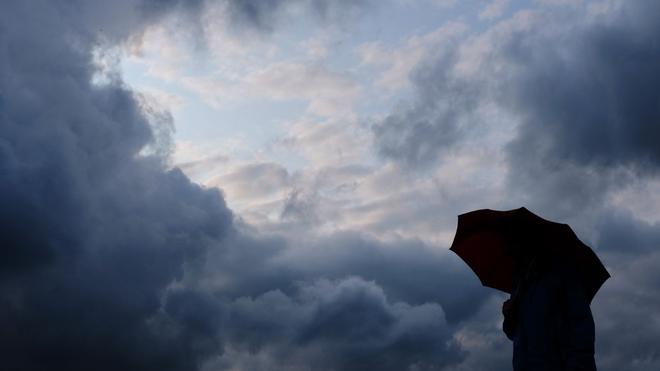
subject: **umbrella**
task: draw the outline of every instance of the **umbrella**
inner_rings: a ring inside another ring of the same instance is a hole
[[[513,288],[514,264],[513,259],[507,252],[507,248],[513,244],[517,244],[531,250],[538,255],[551,256],[575,266],[579,277],[590,300],[591,301],[601,286],[610,275],[590,247],[584,244],[567,224],[556,223],[542,218],[523,207],[518,209],[503,211],[486,209],[478,210],[459,215],[456,234],[450,249],[463,259],[476,274],[484,286],[511,293]]]

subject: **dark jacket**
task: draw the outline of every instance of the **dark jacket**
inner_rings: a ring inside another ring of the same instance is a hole
[[[513,342],[513,371],[595,371],[594,352],[594,323],[589,304],[589,300],[576,277],[576,270],[568,265],[555,260],[544,258],[532,262],[528,270],[519,276],[512,296],[513,306],[511,313],[505,316],[504,331]]]

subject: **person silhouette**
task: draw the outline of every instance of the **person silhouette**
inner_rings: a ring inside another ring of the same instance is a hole
[[[533,252],[519,244],[512,244],[507,251],[514,259],[514,288],[510,298],[503,303],[502,310],[504,317],[503,330],[508,338],[513,341],[513,371],[596,371],[594,356],[595,327],[587,295],[577,278],[576,267],[560,258]]]

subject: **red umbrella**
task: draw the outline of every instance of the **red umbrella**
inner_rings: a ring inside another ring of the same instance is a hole
[[[478,210],[459,215],[456,234],[450,249],[463,259],[476,274],[483,285],[509,293],[513,290],[514,264],[513,259],[506,250],[513,244],[519,245],[540,257],[553,256],[576,267],[581,281],[590,301],[605,281],[610,275],[593,251],[581,241],[567,224],[556,223],[542,218],[523,207],[518,209],[503,211],[486,209]]]

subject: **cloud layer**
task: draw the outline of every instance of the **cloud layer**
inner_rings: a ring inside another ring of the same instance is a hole
[[[70,3],[34,0],[6,2],[0,15],[0,218],[0,328],[0,354],[6,369],[83,370],[306,370],[508,370],[510,346],[500,331],[499,305],[503,296],[482,287],[458,257],[414,234],[452,233],[455,214],[469,208],[526,203],[548,216],[569,221],[594,243],[613,276],[594,301],[599,368],[652,370],[658,367],[656,320],[660,225],[628,205],[649,203],[634,190],[657,178],[658,151],[658,43],[660,7],[652,1],[598,3],[568,17],[559,11],[524,11],[473,34],[465,24],[454,23],[406,43],[401,51],[389,51],[375,44],[361,48],[363,62],[388,67],[375,85],[391,88],[412,84],[415,97],[372,127],[375,149],[386,162],[382,168],[360,162],[372,152],[362,128],[342,113],[339,121],[293,123],[279,146],[300,150],[313,165],[293,174],[270,158],[229,168],[209,182],[234,197],[275,214],[275,236],[254,228],[226,207],[222,192],[194,184],[180,170],[168,168],[172,116],[126,85],[110,63],[100,79],[98,53],[142,33],[164,16],[175,15],[190,29],[211,5],[219,8],[237,31],[269,33],[284,20],[309,15],[326,22],[341,22],[368,9],[370,2],[298,0],[260,1],[128,1]],[[359,88],[354,81],[315,65],[280,63],[251,78],[271,96],[312,98],[319,95],[344,108]],[[501,18],[508,2],[501,1],[484,10],[484,19]],[[329,116],[340,108],[330,105],[309,110]],[[201,169],[209,164],[192,161],[183,170]],[[230,160],[220,156],[208,162],[222,167]],[[284,196],[282,207],[260,207]],[[340,228],[319,228],[335,222]]]
[[[642,193],[631,196],[638,185],[657,181],[660,111],[657,84],[660,55],[657,41],[660,6],[654,1],[625,2],[602,1],[575,8],[570,12],[551,10],[522,11],[484,31],[446,48],[417,68],[412,75],[416,97],[406,108],[396,110],[372,128],[379,153],[387,159],[421,171],[454,159],[456,154],[485,146],[497,149],[506,156],[507,190],[503,197],[523,203],[552,218],[567,220],[600,248],[599,253],[613,273],[611,288],[607,283],[601,293],[603,304],[594,303],[597,328],[597,350],[603,357],[598,363],[601,369],[650,369],[658,366],[657,354],[646,347],[646,340],[658,336],[658,329],[637,324],[634,318],[653,317],[656,304],[650,293],[657,293],[658,284],[656,273],[643,262],[654,261],[659,240],[657,223],[642,220],[641,200],[652,200]],[[505,137],[497,141],[482,141],[483,137],[500,131]],[[633,332],[645,340],[635,341]],[[624,330],[626,323],[637,330]],[[636,302],[634,310],[625,303]],[[621,201],[622,194],[628,194],[627,201]]]
[[[315,241],[297,247],[282,238],[252,236],[252,230],[235,222],[218,189],[205,189],[189,181],[179,169],[166,169],[167,131],[172,119],[128,88],[112,70],[101,80],[96,79],[95,49],[101,44],[120,42],[172,9],[183,9],[192,16],[205,5],[197,2],[143,2],[83,3],[81,10],[69,4],[44,1],[16,2],[3,5],[0,44],[0,169],[4,178],[0,189],[2,261],[0,267],[0,324],[5,331],[0,346],[4,368],[15,370],[117,370],[272,369],[276,364],[284,368],[361,369],[366,363],[380,369],[431,369],[461,361],[465,354],[452,338],[452,327],[469,313],[462,306],[477,308],[481,300],[472,281],[465,279],[469,288],[441,284],[466,275],[446,253],[435,253],[419,242],[406,246],[385,246],[356,234]],[[255,4],[235,2],[237,9],[258,26]],[[401,280],[409,263],[420,269],[417,276]],[[225,181],[234,181],[259,168],[248,167]],[[313,2],[319,12],[330,12],[330,4]]]

